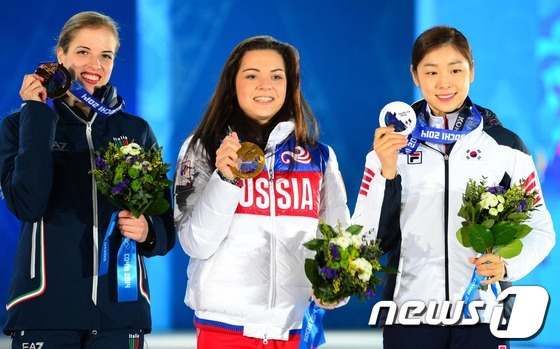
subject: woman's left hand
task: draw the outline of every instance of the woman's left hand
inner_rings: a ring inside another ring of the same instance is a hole
[[[131,239],[139,243],[146,241],[148,235],[149,227],[146,219],[143,214],[139,218],[135,218],[131,211],[121,210],[118,215],[118,225],[122,235]]]
[[[334,304],[327,303],[323,303],[320,299],[315,296],[314,292],[313,290],[312,295],[313,299],[316,304],[321,308],[328,310],[330,310],[335,309],[340,302],[338,302]]]
[[[491,277],[489,280],[484,280],[480,283],[488,285],[503,279],[506,273],[505,264],[500,256],[495,254],[486,254],[478,258],[470,257],[469,261],[475,265],[477,269],[477,272],[479,275]]]

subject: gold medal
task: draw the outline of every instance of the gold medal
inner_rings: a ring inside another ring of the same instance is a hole
[[[41,83],[47,89],[47,97],[52,98],[58,98],[64,96],[71,86],[72,81],[71,76],[68,70],[61,64],[54,62],[46,63],[40,65],[34,73],[40,76],[45,80]]]
[[[237,177],[243,179],[248,179],[253,178],[260,174],[264,167],[265,159],[263,150],[255,144],[250,142],[241,142],[241,148],[237,152],[238,157],[237,162],[238,167],[230,167],[233,174]]]

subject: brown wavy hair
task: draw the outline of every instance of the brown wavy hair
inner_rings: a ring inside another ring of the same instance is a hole
[[[270,36],[256,36],[247,39],[238,44],[230,54],[224,65],[219,81],[201,121],[193,133],[189,148],[200,144],[206,152],[209,167],[215,169],[216,151],[220,144],[221,139],[227,134],[228,126],[232,125],[234,130],[245,140],[252,141],[262,146],[266,141],[273,128],[280,122],[293,119],[295,123],[295,139],[298,144],[309,145],[315,144],[318,133],[318,126],[317,121],[301,92],[299,55],[296,48],[286,43],[281,42]],[[286,70],[287,86],[285,102],[276,115],[265,125],[260,125],[245,115],[238,104],[235,81],[243,58],[246,53],[255,50],[273,50],[279,53],[283,58]]]

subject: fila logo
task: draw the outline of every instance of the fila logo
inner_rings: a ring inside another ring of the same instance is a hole
[[[54,151],[68,151],[67,146],[68,143],[64,142],[60,142],[54,141],[52,149]]]
[[[37,342],[33,343],[34,342],[30,343],[22,343],[22,349],[42,349],[44,344],[44,342]]]
[[[408,154],[407,157],[407,163],[410,164],[421,164],[422,162],[422,151],[417,151],[410,154]]]

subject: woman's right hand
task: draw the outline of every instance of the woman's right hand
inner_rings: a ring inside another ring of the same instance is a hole
[[[237,152],[241,147],[236,131],[231,134],[225,137],[216,152],[216,160],[215,164],[217,169],[220,171],[223,176],[230,180],[236,179],[232,172],[230,167],[237,167],[236,162],[238,158]]]
[[[46,88],[42,84],[43,78],[36,74],[29,74],[24,76],[21,88],[19,94],[23,101],[32,100],[42,102],[46,102],[47,94]]]
[[[397,173],[397,166],[398,150],[406,146],[407,142],[407,137],[401,134],[395,134],[393,125],[388,127],[378,127],[375,131],[373,146],[375,152],[380,160],[382,167],[381,174],[387,179],[394,179]]]

